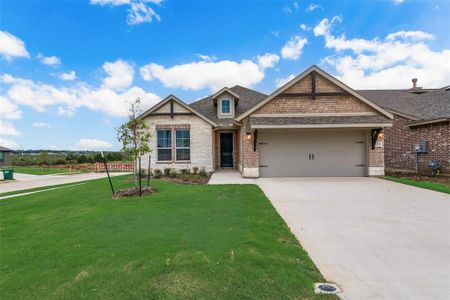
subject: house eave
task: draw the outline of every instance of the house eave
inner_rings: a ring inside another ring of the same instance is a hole
[[[366,129],[375,128],[379,128],[392,127],[392,123],[365,123],[363,124],[303,124],[281,125],[250,125],[254,129],[321,129],[344,128],[356,128],[361,129],[368,128]]]

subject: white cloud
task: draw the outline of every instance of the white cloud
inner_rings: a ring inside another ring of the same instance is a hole
[[[76,108],[75,107],[67,106],[68,107],[59,106],[57,110],[57,114],[61,116],[65,116],[69,117],[74,116],[76,112]]]
[[[417,41],[434,40],[434,35],[421,31],[401,31],[387,35],[386,40],[392,41],[397,40],[406,40]]]
[[[310,31],[311,29],[311,27],[310,27],[303,23],[304,24],[300,24],[300,28],[304,31]]]
[[[90,3],[94,5],[107,6],[105,5],[113,6],[117,6],[126,5],[130,7],[128,8],[127,23],[130,25],[137,25],[143,23],[151,23],[155,19],[160,21],[160,17],[150,5],[151,4],[159,5],[163,0],[91,0]]]
[[[283,8],[283,12],[288,13],[286,14],[291,14],[292,13],[292,9],[288,6],[286,6]]]
[[[284,59],[296,60],[301,56],[303,47],[307,44],[307,40],[306,38],[302,38],[299,36],[293,36],[290,40],[286,42],[286,43],[281,50],[281,54]]]
[[[23,135],[14,127],[14,126],[12,123],[0,120],[0,135],[17,136]]]
[[[257,56],[257,61],[260,66],[264,69],[269,68],[273,68],[278,62],[280,58],[278,55],[271,53],[265,53],[267,54]]]
[[[271,33],[274,37],[278,38],[280,35],[280,31],[278,30],[274,30],[276,31],[272,31]]]
[[[103,140],[93,139],[80,139],[78,143],[76,144],[75,148],[82,150],[101,150],[108,149],[112,148],[112,144],[109,142]]]
[[[51,128],[52,126],[51,124],[44,122],[33,122],[32,125],[33,127],[46,128]]]
[[[318,4],[311,3],[306,9],[306,12],[313,12],[315,10],[319,9],[323,9],[322,5]]]
[[[22,105],[31,107],[40,112],[44,112],[48,106],[56,106],[58,115],[73,116],[78,108],[83,107],[93,110],[100,111],[108,115],[115,116],[126,116],[130,101],[139,96],[142,100],[142,107],[148,108],[157,103],[160,99],[157,95],[145,91],[141,88],[135,86],[129,87],[129,83],[131,83],[133,78],[122,74],[116,74],[112,70],[102,86],[98,87],[94,87],[84,82],[80,82],[67,86],[57,86],[26,79],[16,78],[8,74],[0,75],[0,81],[5,87],[5,95],[2,95],[1,101],[9,105],[4,114],[13,113],[17,119],[19,114],[17,106]],[[125,88],[118,91],[117,87]],[[3,105],[2,108],[2,118],[3,116]],[[114,65],[111,69],[115,69]]]
[[[37,57],[40,61],[41,63],[46,65],[53,66],[60,65],[61,63],[61,59],[55,56],[43,56],[42,54],[38,54]]]
[[[107,77],[103,79],[103,86],[106,88],[119,89],[123,89],[128,87],[132,84],[133,80],[134,72],[134,67],[128,63],[122,60],[118,60],[114,62],[106,62],[102,67],[106,73]]]
[[[217,57],[213,55],[214,56],[205,55],[201,54],[197,54],[197,55],[200,59],[205,61],[212,62],[217,61]]]
[[[70,81],[75,80],[77,76],[76,77],[76,72],[74,71],[69,71],[71,72],[67,72],[59,74],[58,78],[64,81]]]
[[[365,39],[361,38],[348,39],[345,35],[338,36],[332,35],[332,25],[342,20],[335,17],[330,23],[327,19],[323,19],[314,30],[315,36],[325,36],[325,46],[336,51],[336,53],[324,59],[324,62],[333,66],[338,74],[338,78],[355,88],[411,88],[411,78],[419,78],[422,86],[429,87],[440,87],[448,85],[450,77],[450,49],[445,49],[441,51],[433,51],[426,42],[434,38],[431,34],[420,31],[400,31],[389,34],[384,38]]]
[[[406,0],[391,0],[396,4],[400,4],[404,2]]]
[[[225,86],[233,86],[237,84],[250,87],[259,82],[265,77],[265,68],[269,67],[274,64],[277,59],[273,56],[267,56],[265,55],[256,57],[256,61],[245,59],[239,62],[227,60],[213,62],[207,61],[201,61],[176,65],[167,68],[161,65],[154,63],[148,64],[140,68],[140,73],[143,79],[149,81],[157,79],[163,83],[165,87],[172,88],[178,88],[190,90],[199,90],[204,88],[208,88],[213,92]]]
[[[15,36],[5,31],[0,31],[0,54],[8,61],[9,61],[16,57],[20,57],[29,58],[30,56],[27,50],[23,41]]]
[[[22,116],[22,112],[18,107],[18,106],[7,99],[6,97],[0,96],[0,116],[2,120],[8,119],[9,120],[16,119],[20,119]]]
[[[280,88],[281,87],[290,81],[295,78],[295,75],[292,74],[287,77],[285,78],[278,78],[275,80],[276,86],[276,88]]]
[[[153,18],[154,18],[159,21],[160,21],[160,16],[150,7],[142,2],[138,2],[136,3],[131,3],[131,7],[128,11],[127,22],[130,25],[135,25],[147,22],[149,23],[152,22]]]
[[[15,150],[15,149],[19,149],[19,145],[13,140],[7,139],[3,139],[5,138],[0,137],[0,145],[7,148]]]

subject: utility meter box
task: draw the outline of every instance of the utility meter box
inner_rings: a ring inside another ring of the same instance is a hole
[[[428,153],[429,151],[429,145],[428,141],[422,141],[420,144],[421,152],[424,153]]]

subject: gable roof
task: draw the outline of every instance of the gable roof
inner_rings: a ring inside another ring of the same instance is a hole
[[[217,106],[217,98],[224,93],[228,93],[229,94],[235,98],[235,102],[237,105],[240,98],[240,96],[227,87],[225,87],[223,88],[214,94],[213,93],[212,98],[215,106],[216,104]]]
[[[217,124],[205,116],[186,104],[181,100],[175,96],[171,94],[164,99],[159,102],[155,105],[139,116],[138,118],[143,119],[144,119],[152,113],[160,108],[170,101],[174,101],[175,102],[187,110],[191,112],[210,124],[214,126],[217,126]]]
[[[450,90],[445,87],[441,89],[427,90],[423,93],[418,94],[411,90],[362,90],[358,92],[370,99],[379,105],[398,114],[413,120],[422,122],[425,120],[436,120],[450,118]]]
[[[239,105],[235,106],[235,115],[239,115],[243,113],[253,107],[258,103],[267,97],[267,95],[238,85],[228,89],[237,95],[238,95],[240,100]],[[189,106],[219,125],[230,125],[230,123],[234,123],[234,118],[227,118],[219,119],[217,115],[217,107],[214,106],[213,101],[213,96],[208,96],[204,98],[190,104]]]
[[[315,65],[313,65],[293,79],[278,89],[266,98],[244,113],[237,117],[238,122],[239,121],[246,117],[276,97],[283,92],[288,89],[311,73],[312,72],[316,72],[320,75],[327,79],[347,92],[368,105],[374,109],[390,119],[393,119],[393,115],[373,102],[366,98],[361,95],[337,79],[321,69]]]

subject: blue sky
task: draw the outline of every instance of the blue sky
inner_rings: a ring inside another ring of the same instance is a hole
[[[419,84],[428,87],[440,87],[450,84],[450,41],[448,37],[450,1],[414,1],[408,0],[362,1],[196,1],[122,0],[93,0],[89,1],[0,1],[0,145],[17,149],[120,149],[113,129],[125,120],[127,102],[140,95],[144,110],[171,93],[190,103],[223,87],[238,84],[269,93],[312,64],[318,65],[354,88],[409,88],[413,77],[419,77]]]

